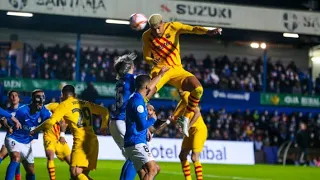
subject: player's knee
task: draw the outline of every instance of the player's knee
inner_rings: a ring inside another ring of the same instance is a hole
[[[192,153],[191,158],[192,162],[195,162],[199,160],[199,156],[195,153]]]
[[[180,161],[188,160],[187,159],[187,157],[185,153],[184,152],[180,152],[179,157]]]
[[[11,153],[11,160],[15,162],[20,162],[20,153],[16,152],[12,152],[14,153]]]
[[[157,164],[156,163],[157,174],[159,174],[161,169],[159,165]]]
[[[27,170],[26,168],[26,173],[30,175],[34,175],[35,174],[35,170],[33,165],[28,165]]]
[[[47,150],[46,152],[46,156],[48,160],[54,160],[54,152],[50,150]]]
[[[158,173],[158,169],[156,163],[155,165],[148,168],[148,172],[149,174],[156,175]]]
[[[199,86],[195,88],[194,91],[194,96],[198,97],[196,98],[201,98],[203,94],[204,90],[202,86]]]
[[[76,177],[80,174],[82,173],[82,169],[81,169],[77,167],[71,167],[70,172],[72,177]]]

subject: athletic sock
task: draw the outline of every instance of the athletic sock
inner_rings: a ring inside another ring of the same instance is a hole
[[[7,168],[6,176],[5,180],[13,180],[15,175],[16,169],[19,165],[19,162],[11,161]]]
[[[122,169],[121,173],[120,180],[134,180],[135,177],[137,173],[132,161],[130,160],[126,160],[126,161],[123,166]]]
[[[55,172],[55,165],[53,160],[48,160],[47,163],[47,167],[49,174],[50,180],[55,180],[56,179]]]
[[[196,161],[195,163],[194,161],[194,166],[197,179],[198,180],[202,180],[203,179],[202,174],[203,176],[202,171],[202,166],[200,162],[201,161]]]
[[[183,173],[185,177],[185,180],[192,180],[191,175],[190,169],[190,165],[188,160],[185,160],[181,162],[182,168]]]

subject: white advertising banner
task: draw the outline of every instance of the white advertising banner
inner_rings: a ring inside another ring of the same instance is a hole
[[[201,161],[205,163],[218,164],[241,164],[252,165],[255,163],[254,156],[254,150],[252,142],[244,142],[222,141],[216,141],[208,140],[205,144],[204,148],[200,156]],[[149,145],[152,153],[156,160],[156,161],[169,162],[179,162],[179,155],[181,148],[182,139],[174,139],[154,138]],[[110,136],[98,136],[99,142],[99,160],[125,160],[121,152],[118,147]],[[38,140],[33,141],[33,151],[35,157],[45,157],[45,154],[43,146],[43,137],[41,133]],[[66,139],[71,149],[73,140],[71,135],[67,135]],[[1,132],[0,134],[0,138],[2,141],[5,137],[5,133]]]
[[[208,26],[214,26],[241,29],[282,32],[292,32],[313,35],[320,35],[320,13],[279,9],[251,7],[210,3],[164,0],[77,0],[0,0],[0,9],[4,10],[19,11],[50,14],[75,16],[122,19],[128,19],[131,14],[136,13],[143,13],[148,16],[154,13],[162,13],[166,21],[179,21],[190,24]]]

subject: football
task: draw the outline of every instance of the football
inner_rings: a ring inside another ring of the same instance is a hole
[[[142,30],[146,27],[147,23],[147,19],[145,15],[143,14],[137,13],[130,15],[130,26],[132,29],[137,31]]]

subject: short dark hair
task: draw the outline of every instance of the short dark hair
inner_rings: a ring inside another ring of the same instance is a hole
[[[40,89],[34,89],[36,90],[32,91],[32,95],[31,93],[32,97],[34,97],[35,94],[40,92],[44,93],[44,91]]]
[[[10,90],[7,95],[9,96],[7,97],[11,96],[12,93],[17,93],[19,96],[19,92],[15,90]]]
[[[75,95],[75,87],[71,85],[65,85],[62,89],[62,93],[65,94],[70,94]]]
[[[144,86],[147,84],[145,83],[149,83],[151,79],[148,75],[138,75],[135,80],[135,86],[136,90],[138,90],[144,88]]]

